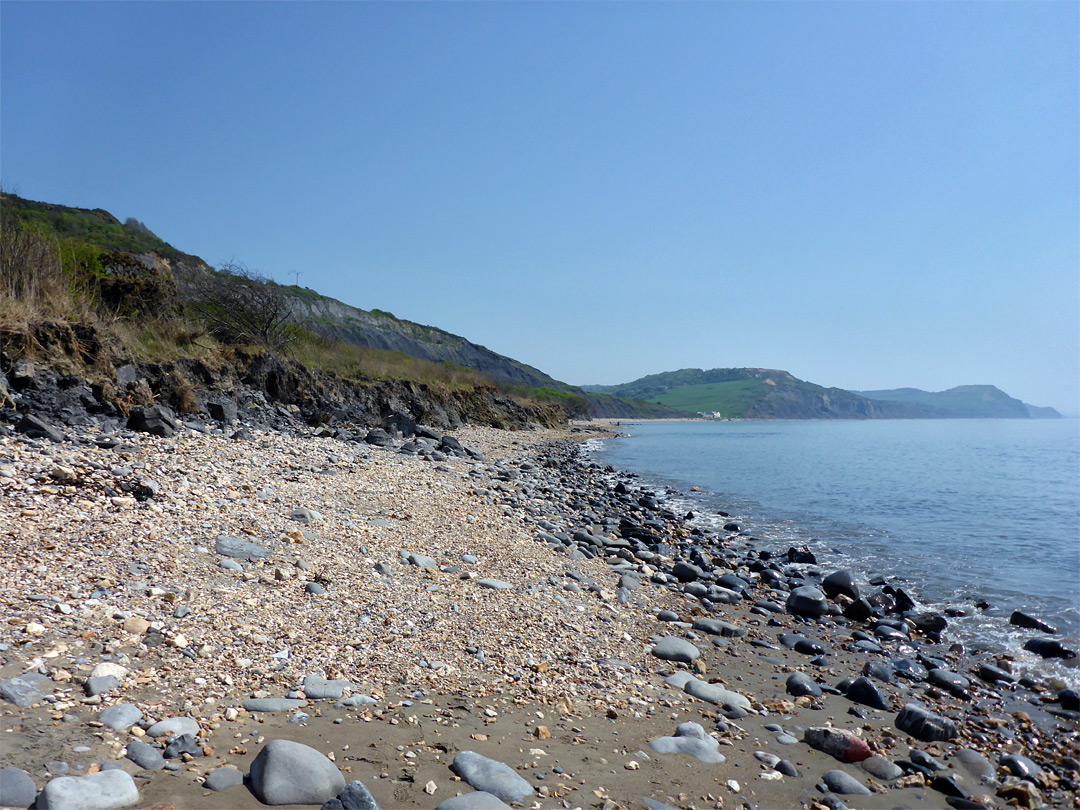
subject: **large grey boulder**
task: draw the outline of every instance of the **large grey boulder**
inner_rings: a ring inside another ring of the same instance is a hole
[[[266,744],[252,763],[250,773],[251,791],[259,800],[268,805],[308,804],[321,805],[338,795],[345,786],[345,779],[335,765],[324,754],[309,746],[289,740],[275,739]]]
[[[871,791],[851,775],[841,769],[835,769],[826,772],[822,777],[823,781],[831,792],[841,795],[871,795]]]
[[[161,770],[165,764],[163,754],[156,748],[140,741],[135,740],[127,743],[126,758],[145,770]]]
[[[116,810],[139,802],[138,790],[132,777],[123,770],[113,769],[82,777],[59,777],[48,782],[37,799],[36,808],[40,810]]]
[[[520,801],[533,794],[533,788],[516,771],[504,764],[471,751],[462,751],[455,756],[452,767],[453,771],[476,790],[488,792],[503,801],[512,803]]]
[[[322,806],[321,810],[380,810],[374,798],[364,784],[357,780],[348,784],[336,797],[329,800]]]
[[[37,788],[32,778],[22,769],[14,767],[10,767],[0,770],[0,807],[18,808],[24,810],[33,804],[37,795]]]

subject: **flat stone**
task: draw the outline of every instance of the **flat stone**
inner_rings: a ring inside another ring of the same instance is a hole
[[[265,547],[239,538],[221,535],[215,539],[215,553],[231,558],[253,560],[265,558],[271,556],[272,552]]]
[[[671,636],[667,636],[660,639],[651,651],[652,655],[663,660],[673,661],[681,663],[691,663],[699,657],[700,652],[696,646],[686,640]]]
[[[19,768],[13,767],[8,767],[0,770],[0,806],[16,808],[24,810],[33,804],[37,796],[37,789],[33,780],[27,772]]]
[[[733,624],[716,619],[702,618],[698,618],[692,624],[693,629],[713,635],[730,638],[741,637],[746,631]]]
[[[272,712],[289,711],[306,706],[307,700],[286,698],[253,698],[243,701],[242,705],[244,709],[250,712]]]
[[[135,704],[122,703],[105,708],[99,716],[99,721],[114,731],[125,731],[144,717],[142,712]]]
[[[826,786],[833,792],[840,795],[871,795],[871,791],[852,776],[842,770],[834,769],[825,773],[822,778]]]
[[[52,692],[52,683],[49,678],[38,673],[28,673],[0,681],[0,697],[22,709],[28,708],[40,699],[47,690]]]
[[[147,735],[152,738],[173,735],[182,735],[186,734],[197,736],[200,730],[198,722],[191,717],[173,717],[156,722],[146,730]]]
[[[365,705],[374,705],[377,701],[373,698],[366,695],[354,695],[334,703],[334,707],[338,709],[345,708],[350,708]]]
[[[495,590],[506,590],[512,587],[510,584],[498,579],[476,579],[476,585],[481,588]]]
[[[715,764],[724,762],[725,758],[719,751],[719,742],[704,731],[703,727],[696,723],[689,722],[678,725],[674,736],[657,738],[650,743],[651,748],[658,753],[663,754],[682,753],[690,755],[702,762],[708,764]]]
[[[892,781],[901,777],[904,773],[901,767],[882,756],[875,755],[859,762],[859,767],[871,775],[885,782]]]
[[[357,780],[348,784],[336,797],[329,800],[322,806],[321,810],[380,810],[373,796],[363,783]]]
[[[316,700],[329,699],[337,700],[342,698],[345,689],[352,687],[352,682],[347,680],[328,680],[319,676],[309,675],[303,680],[303,690],[307,698]]]
[[[436,810],[510,810],[509,806],[492,794],[485,791],[476,791],[447,799],[437,805]]]
[[[241,771],[234,767],[230,766],[222,766],[209,773],[204,781],[203,786],[207,789],[218,792],[230,789],[238,786],[243,783],[243,775]]]
[[[978,780],[985,781],[994,777],[995,770],[992,764],[980,753],[973,749],[960,749],[954,755],[963,770]]]
[[[36,809],[41,810],[116,810],[139,802],[139,794],[133,778],[123,770],[113,769],[82,777],[59,777],[48,782],[37,799]]]
[[[145,770],[158,770],[164,767],[164,758],[159,750],[138,740],[134,740],[127,744],[126,758]]]
[[[906,704],[896,718],[895,725],[901,731],[924,742],[946,741],[959,735],[956,726],[949,720],[932,712],[924,706],[914,702]]]
[[[429,556],[414,554],[409,554],[407,560],[410,564],[423,570],[438,570],[438,564],[436,560]]]
[[[308,525],[322,519],[322,516],[319,512],[305,508],[298,508],[291,511],[287,516],[291,519],[302,523]]]
[[[533,789],[518,773],[509,766],[471,751],[462,751],[455,756],[452,767],[453,771],[473,788],[479,791],[485,791],[494,795],[502,801],[511,803],[521,801],[534,793]]]
[[[332,761],[319,751],[306,745],[285,739],[276,739],[268,742],[252,762],[250,772],[251,791],[262,803],[270,805],[305,804],[321,805],[338,795],[345,786],[345,779]]]

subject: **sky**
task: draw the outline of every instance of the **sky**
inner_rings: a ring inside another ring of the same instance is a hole
[[[992,384],[1030,403],[1080,411],[1080,4],[1074,2],[896,3],[508,3],[4,2],[0,5],[0,180],[26,198],[135,216],[172,245],[216,265],[237,260],[283,283],[298,283],[351,304],[446,329],[574,384],[612,384],[683,367],[776,367],[822,385],[854,389]]]

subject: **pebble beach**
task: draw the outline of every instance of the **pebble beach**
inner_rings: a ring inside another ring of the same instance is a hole
[[[979,656],[949,643],[946,618],[912,613],[903,589],[887,581],[860,588],[851,572],[819,571],[800,549],[771,557],[733,521],[718,530],[669,508],[677,493],[646,490],[630,476],[592,463],[579,451],[582,440],[612,435],[604,424],[513,432],[477,427],[344,441],[314,432],[222,429],[212,423],[165,438],[124,429],[102,436],[69,431],[60,442],[9,432],[0,435],[0,605],[0,806],[63,808],[252,808],[264,806],[419,808],[806,808],[1080,807],[1080,717],[1077,692],[999,657]],[[1033,636],[1052,655],[1053,633],[1029,616]]]

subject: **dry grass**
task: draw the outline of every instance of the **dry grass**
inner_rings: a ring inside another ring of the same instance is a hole
[[[496,388],[496,382],[487,375],[447,363],[435,363],[419,359],[397,352],[361,346],[319,336],[304,330],[288,350],[289,355],[306,367],[333,374],[344,379],[408,380],[442,390],[468,390],[476,388]]]

